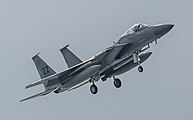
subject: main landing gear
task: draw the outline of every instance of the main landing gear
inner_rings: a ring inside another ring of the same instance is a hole
[[[116,78],[114,77],[116,76],[113,76],[114,82],[113,83],[116,88],[120,88],[122,84],[120,79]],[[94,83],[93,81],[91,87],[90,85],[90,90],[92,94],[97,94],[98,90],[97,86],[94,84]]]
[[[113,82],[115,87],[118,88],[120,88],[122,84],[120,79],[116,78],[113,76],[114,82]]]
[[[95,74],[97,75],[91,77],[90,82],[93,84],[90,86],[90,90],[92,94],[97,94],[98,90],[97,86],[93,83],[97,81],[100,79],[100,75],[99,74]]]

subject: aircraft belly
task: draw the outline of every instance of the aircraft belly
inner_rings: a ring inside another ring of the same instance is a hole
[[[117,64],[113,66],[113,70],[116,70],[120,68],[129,62],[132,61],[132,57],[129,57],[121,61]]]
[[[131,62],[129,62],[123,66],[116,70],[115,70],[113,75],[119,75],[124,73],[130,70],[138,65],[138,64],[133,62],[132,60]]]
[[[101,65],[94,65],[90,67],[85,69],[85,70],[81,72],[73,77],[67,82],[63,85],[62,89],[69,89],[87,80],[89,80],[89,78],[96,74],[99,70],[101,67]]]

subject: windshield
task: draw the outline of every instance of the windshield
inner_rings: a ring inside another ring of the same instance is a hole
[[[134,25],[126,31],[122,36],[123,36],[127,35],[132,34],[145,28],[149,26],[148,25],[139,23]]]

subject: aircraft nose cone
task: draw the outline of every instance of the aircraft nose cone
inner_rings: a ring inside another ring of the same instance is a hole
[[[174,26],[173,24],[167,24],[163,25],[155,26],[154,32],[157,37],[161,37],[170,31]]]

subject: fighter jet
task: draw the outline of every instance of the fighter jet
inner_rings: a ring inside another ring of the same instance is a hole
[[[134,25],[130,28],[112,45],[96,55],[85,61],[83,61],[79,58],[71,51],[68,48],[69,44],[61,49],[60,50],[63,56],[68,67],[66,70],[56,73],[47,63],[42,60],[38,54],[37,54],[31,58],[34,62],[41,79],[37,81],[26,86],[25,89],[30,88],[42,84],[44,85],[45,91],[19,101],[21,102],[33,98],[46,95],[52,92],[57,94],[65,91],[69,91],[77,88],[85,84],[91,83],[90,90],[92,94],[95,94],[99,91],[95,83],[100,80],[105,81],[109,78],[114,78],[114,85],[117,89],[121,87],[121,80],[117,76],[122,74],[138,66],[138,70],[140,73],[143,72],[143,68],[141,64],[145,61],[151,56],[152,52],[143,52],[150,48],[150,44],[154,42],[157,43],[158,39],[160,38],[170,31],[174,26],[173,24],[169,24],[149,25],[139,23]]]

